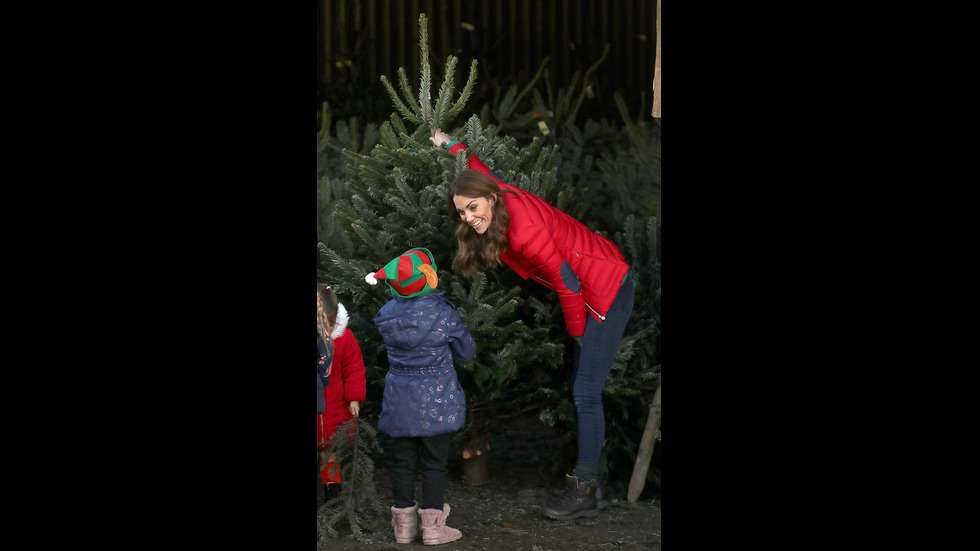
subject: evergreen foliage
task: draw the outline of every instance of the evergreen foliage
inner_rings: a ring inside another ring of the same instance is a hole
[[[606,50],[579,83],[578,74],[554,101],[544,62],[531,82],[522,88],[516,86],[453,129],[448,125],[462,113],[476,76],[474,60],[466,85],[453,102],[455,57],[450,56],[434,105],[429,95],[432,83],[424,13],[420,18],[420,81],[417,89],[410,85],[403,69],[398,70],[398,90],[383,76],[381,80],[395,108],[388,120],[358,136],[356,120],[330,128],[328,111],[318,136],[318,280],[330,282],[348,307],[350,327],[358,334],[368,377],[369,397],[362,407],[362,418],[379,413],[381,399],[371,400],[371,392],[383,388],[388,362],[385,348],[371,319],[391,296],[385,285],[368,286],[363,277],[409,248],[426,247],[435,255],[440,289],[456,307],[478,346],[474,358],[455,367],[467,396],[468,420],[456,442],[490,434],[509,419],[533,411],[567,438],[568,445],[554,456],[552,470],[570,472],[575,458],[575,410],[570,391],[572,346],[556,294],[543,286],[524,281],[506,266],[464,279],[451,270],[456,247],[453,221],[445,197],[448,184],[466,165],[468,154],[477,154],[502,180],[537,195],[615,242],[624,253],[636,285],[635,307],[605,389],[607,440],[605,459],[620,480],[628,478],[652,395],[660,380],[660,122],[641,124],[631,121],[620,98],[614,97],[625,124],[587,120],[580,129],[574,123],[576,113],[589,94],[589,75],[605,58]],[[438,126],[470,148],[458,156],[433,147],[428,139]],[[532,114],[552,109],[551,136],[520,131],[534,124],[525,107],[530,100]],[[534,85],[542,74],[547,85],[548,103]]]
[[[488,123],[494,122],[499,132],[527,127],[532,124],[547,111],[545,104],[540,93],[534,86],[545,71],[550,58],[546,55],[534,76],[522,90],[515,82],[501,98],[501,88],[496,89],[492,104],[486,103],[481,110],[480,119]],[[522,114],[515,113],[520,106],[522,100],[529,92],[532,93],[532,107],[530,111]]]
[[[403,102],[386,76],[382,75],[381,80],[397,110],[407,120],[433,129],[449,125],[460,113],[471,93],[477,77],[477,61],[473,60],[467,81],[457,100],[453,103],[452,96],[454,89],[454,71],[459,59],[451,55],[447,58],[444,81],[440,88],[435,106],[431,105],[431,70],[428,58],[429,52],[427,19],[424,13],[419,17],[420,60],[421,80],[417,101],[413,101],[413,92],[409,84],[404,68],[398,68],[398,79],[400,89],[408,103]]]
[[[356,116],[349,121],[339,120],[333,127],[330,104],[324,103],[321,109],[321,126],[317,134],[317,243],[329,243],[345,251],[350,249],[350,243],[343,229],[337,223],[333,208],[346,199],[340,160],[344,149],[348,149],[356,152],[372,148],[378,141],[378,125],[370,122],[362,129]]]
[[[320,542],[339,537],[337,525],[345,523],[355,537],[360,540],[367,534],[377,534],[388,530],[389,509],[380,502],[374,482],[374,463],[371,457],[372,452],[382,452],[377,440],[377,434],[371,424],[355,417],[349,421],[339,426],[330,439],[330,450],[339,469],[342,482],[340,495],[326,502],[317,510],[317,538]],[[336,467],[328,474],[336,476]]]
[[[660,127],[659,123],[640,126],[631,120],[622,97],[619,93],[615,93],[613,98],[623,120],[623,139],[606,149],[596,163],[601,174],[604,203],[600,211],[606,218],[606,225],[611,226],[633,215],[644,217],[661,216],[661,178]]]
[[[451,58],[434,107],[429,112],[426,93],[431,81],[424,34],[420,34],[423,58],[419,109],[408,108],[389,85],[389,94],[402,117],[393,116],[381,125],[378,144],[366,155],[345,149],[342,154],[348,159],[346,185],[349,200],[336,205],[334,213],[354,242],[350,255],[321,244],[320,248],[331,269],[329,279],[339,293],[352,298],[363,318],[352,317],[351,323],[365,323],[365,329],[358,332],[371,382],[382,386],[388,360],[382,343],[369,319],[391,297],[385,286],[364,286],[362,277],[409,248],[425,247],[433,251],[439,271],[439,288],[455,306],[478,344],[474,358],[455,367],[468,397],[468,420],[461,439],[486,435],[505,420],[536,409],[554,397],[549,370],[559,367],[566,351],[562,332],[554,330],[553,318],[563,328],[556,298],[543,287],[527,293],[524,288],[528,285],[512,274],[479,274],[467,280],[456,277],[450,269],[456,246],[445,196],[448,184],[466,165],[467,154],[458,157],[432,147],[428,139],[433,127],[447,123],[460,109],[449,109],[452,90]],[[479,118],[472,115],[463,127],[445,130],[462,140],[502,178],[551,202],[567,202],[571,195],[557,183],[557,148],[541,146],[539,139],[522,148],[513,137],[498,135],[496,127],[484,127]],[[474,77],[473,72],[459,100],[464,103]],[[408,96],[404,70],[399,73],[403,93]],[[530,327],[525,318],[545,322]],[[419,124],[411,131],[405,121]]]

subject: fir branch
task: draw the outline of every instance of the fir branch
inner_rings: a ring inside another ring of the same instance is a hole
[[[397,135],[407,134],[407,128],[402,120],[393,113],[390,118],[391,123],[394,131]]]
[[[389,121],[386,121],[381,124],[380,131],[380,145],[385,148],[390,149],[396,148],[398,144],[397,137]]]
[[[381,75],[381,80],[383,85],[394,103],[397,110],[407,120],[417,123],[421,123],[422,121],[419,117],[406,106],[399,97],[385,75]],[[402,74],[405,71],[400,70]]]
[[[574,191],[569,187],[564,187],[559,193],[557,199],[556,206],[560,211],[566,212],[571,202],[574,195]]]
[[[458,59],[454,56],[450,55],[447,59],[444,79],[438,95],[435,107],[435,115],[430,124],[430,128],[440,128],[449,121],[444,121],[445,115],[450,106],[452,93],[454,88],[454,72]]]
[[[360,540],[367,534],[387,534],[390,530],[386,508],[382,505],[374,483],[374,462],[369,458],[372,451],[379,453],[383,451],[378,444],[376,430],[357,416],[349,421],[338,426],[330,439],[329,448],[341,474],[341,495],[327,502],[317,511],[318,531],[318,541],[337,538],[340,534],[334,526],[345,520],[353,535]]]
[[[516,84],[512,87],[498,111],[497,118],[500,128],[514,125],[508,125],[507,122],[520,102],[534,87],[537,81],[541,76],[547,65],[549,60],[549,56],[545,56],[535,75],[527,85],[518,94]]]
[[[408,210],[413,211],[419,211],[419,206],[416,200],[414,190],[413,191],[407,182],[404,174],[400,168],[397,167],[393,169],[395,187],[401,195],[408,203]]]
[[[566,120],[568,124],[574,124],[575,117],[579,109],[585,98],[589,85],[589,78],[593,72],[597,69],[600,64],[604,62],[608,55],[610,47],[608,42],[603,49],[603,51],[599,59],[587,70],[583,79],[582,89],[570,113],[567,115]]]
[[[472,115],[465,125],[465,129],[466,140],[470,148],[477,150],[485,140],[483,136],[483,127],[479,118]]]
[[[470,73],[466,83],[460,93],[457,100],[445,115],[440,120],[440,124],[447,124],[458,116],[471,94],[477,78],[477,61],[475,58],[471,63]]]
[[[623,243],[620,247],[628,264],[630,258],[637,258],[636,244],[634,227],[635,223],[635,216],[631,214],[626,217],[623,224],[623,230],[620,236]]]
[[[430,103],[431,77],[431,70],[428,59],[428,49],[427,19],[424,13],[421,13],[419,19],[419,39],[420,57],[421,79],[418,100],[422,116],[422,121],[432,127],[434,122]]]
[[[518,84],[513,84],[505,94],[497,109],[496,116],[498,123],[502,123],[513,111],[516,104],[516,100],[518,93]]]
[[[363,244],[367,245],[371,245],[377,243],[377,237],[374,235],[368,232],[358,224],[350,224],[353,231],[360,239]]]
[[[406,99],[406,101],[414,101],[415,94],[410,85],[405,68],[399,68],[397,72],[399,86],[402,93]],[[417,114],[422,114],[421,109],[417,110]]]

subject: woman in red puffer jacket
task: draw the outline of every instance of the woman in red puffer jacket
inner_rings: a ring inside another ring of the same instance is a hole
[[[606,505],[606,476],[600,461],[605,432],[602,391],[633,308],[634,288],[629,266],[618,248],[611,242],[537,196],[502,181],[476,156],[470,153],[467,167],[448,185],[447,200],[450,217],[458,223],[455,233],[458,248],[454,264],[466,278],[480,270],[506,264],[524,279],[533,279],[558,293],[568,333],[575,341],[571,387],[576,408],[578,431],[578,453],[573,475],[566,475],[566,491],[559,496],[546,502],[542,509],[544,516],[561,520],[596,516]],[[437,128],[430,139],[435,146],[444,147],[455,156],[468,148]]]

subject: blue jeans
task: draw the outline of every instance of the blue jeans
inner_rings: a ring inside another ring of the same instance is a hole
[[[605,425],[602,398],[602,392],[634,305],[634,282],[628,274],[604,320],[601,322],[589,315],[581,345],[574,345],[572,384],[572,392],[576,408],[578,428],[578,464],[586,462],[595,464],[599,461],[605,437]]]

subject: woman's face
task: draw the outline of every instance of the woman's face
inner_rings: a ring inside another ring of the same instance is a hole
[[[455,195],[453,199],[457,212],[463,221],[469,225],[479,234],[484,234],[492,222],[493,216],[493,196],[487,197],[469,197],[461,195]]]

